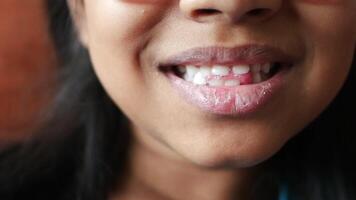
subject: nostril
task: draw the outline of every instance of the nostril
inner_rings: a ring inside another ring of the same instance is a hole
[[[219,14],[223,13],[222,12],[218,10],[209,8],[206,8],[202,9],[198,9],[194,11],[193,10],[192,16],[194,17],[209,16]]]
[[[245,14],[247,14],[247,16],[263,16],[267,15],[270,11],[269,9],[262,8],[258,8],[256,9],[251,10]]]

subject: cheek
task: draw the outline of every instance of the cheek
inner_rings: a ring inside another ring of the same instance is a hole
[[[86,29],[88,48],[90,51],[95,68],[101,71],[107,71],[107,73],[112,73],[112,69],[117,71],[124,70],[121,74],[132,75],[132,70],[139,71],[140,66],[136,58],[139,53],[152,34],[153,29],[163,15],[164,6],[160,6],[135,3],[131,0],[123,1],[109,0],[105,1],[93,0],[88,0],[86,3],[86,18],[87,24]]]
[[[315,6],[313,5],[300,3],[299,0],[293,2],[296,9],[296,13],[299,19],[298,24],[299,29],[306,40],[306,44],[309,51],[308,55],[310,60],[313,60],[317,57],[321,57],[326,54],[323,59],[330,60],[337,60],[341,61],[348,60],[349,52],[355,47],[356,39],[356,27],[356,1],[344,0],[338,0],[338,2],[343,2],[336,6]]]
[[[104,42],[110,40],[111,44],[116,45],[125,46],[125,48],[130,47],[136,47],[145,37],[149,35],[153,28],[160,20],[164,16],[164,11],[167,5],[163,3],[158,3],[158,1],[168,1],[166,0],[109,0],[105,1],[91,0],[86,1],[86,11],[87,31],[89,42]]]
[[[319,113],[333,98],[339,90],[343,83],[346,77],[352,61],[353,53],[355,46],[355,34],[349,29],[354,26],[356,20],[354,12],[356,8],[354,4],[350,4],[350,1],[340,1],[341,3],[337,6],[317,6],[305,4],[298,4],[297,8],[297,12],[301,20],[299,25],[303,35],[306,40],[308,54],[303,65],[301,76],[303,79],[299,88],[303,88],[300,95],[300,99],[304,99],[306,105],[315,113]]]
[[[296,99],[296,103],[294,111],[298,113],[299,119],[314,119],[332,100],[342,85],[346,77],[352,61],[353,53],[355,46],[355,36],[350,29],[356,22],[355,12],[356,8],[355,4],[350,1],[344,0],[340,0],[337,2],[344,2],[336,6],[329,4],[331,6],[326,6],[307,4],[311,0],[294,0],[293,2],[298,20],[296,25],[300,31],[300,35],[304,38],[306,46],[306,53],[302,63],[300,63],[299,68],[295,68],[298,75],[293,82],[293,86],[290,95]],[[318,2],[326,2],[328,1],[320,0]]]
[[[299,19],[298,20],[301,24],[301,30],[305,30],[313,32],[314,36],[316,34],[329,35],[329,37],[335,37],[335,35],[339,36],[339,32],[343,32],[346,30],[346,35],[350,35],[356,36],[356,1],[354,0],[293,0],[292,3],[295,9]],[[319,37],[318,35],[315,36]]]
[[[162,4],[166,4],[170,3],[171,0],[120,0],[123,2],[130,3],[139,4],[143,4],[147,5],[147,4],[151,5]]]
[[[121,107],[133,110],[135,109],[135,100],[140,99],[145,99],[144,94],[145,86],[141,67],[136,57],[140,52],[141,48],[145,43],[149,37],[153,28],[160,20],[163,14],[163,7],[159,6],[155,6],[127,3],[123,1],[109,0],[105,1],[97,0],[88,0],[86,3],[87,29],[88,47],[95,70],[98,77],[109,94]],[[137,98],[132,98],[135,94]]]
[[[322,5],[333,5],[341,3],[345,1],[346,0],[300,0],[300,2],[309,3],[307,4]]]

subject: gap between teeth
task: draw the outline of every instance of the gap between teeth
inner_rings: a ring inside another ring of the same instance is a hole
[[[188,65],[184,66],[178,66],[178,71],[183,75],[183,79],[196,85],[207,85],[216,87],[219,86],[227,86],[231,87],[241,85],[237,79],[226,80],[218,79],[207,80],[207,77],[212,75],[224,77],[230,74],[237,75],[242,75],[251,72],[253,76],[253,83],[258,83],[262,81],[262,76],[265,76],[270,73],[272,65],[270,62],[265,64],[245,65],[223,66],[225,65],[203,66]]]

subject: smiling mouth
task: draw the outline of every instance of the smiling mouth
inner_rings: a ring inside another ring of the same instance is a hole
[[[266,81],[283,69],[291,67],[293,58],[282,51],[282,50],[263,45],[246,45],[241,47],[231,48],[218,47],[198,48],[185,52],[173,57],[159,66],[159,70],[165,73],[170,73],[192,84],[197,85],[215,87],[234,87],[242,85],[246,85],[255,84]]]
[[[262,108],[274,96],[280,91],[285,82],[286,76],[295,62],[295,58],[283,52],[282,50],[263,45],[247,45],[233,48],[217,47],[198,48],[187,51],[172,57],[159,65],[159,70],[164,73],[174,88],[186,102],[207,112],[215,114],[230,115],[238,115],[240,116],[253,113]]]
[[[271,78],[284,68],[290,67],[291,65],[287,63],[274,62],[272,63],[248,64],[222,65],[223,64],[207,65],[176,65],[168,67],[162,68],[160,69],[165,73],[171,73],[180,78],[188,82],[198,86],[223,87],[234,87],[242,85],[246,85],[255,84],[266,81]]]

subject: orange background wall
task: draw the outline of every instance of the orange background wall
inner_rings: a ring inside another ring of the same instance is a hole
[[[33,126],[39,110],[48,98],[48,81],[54,73],[54,55],[50,40],[47,31],[47,25],[44,0],[0,0],[0,144],[4,142],[20,139],[26,137]]]

